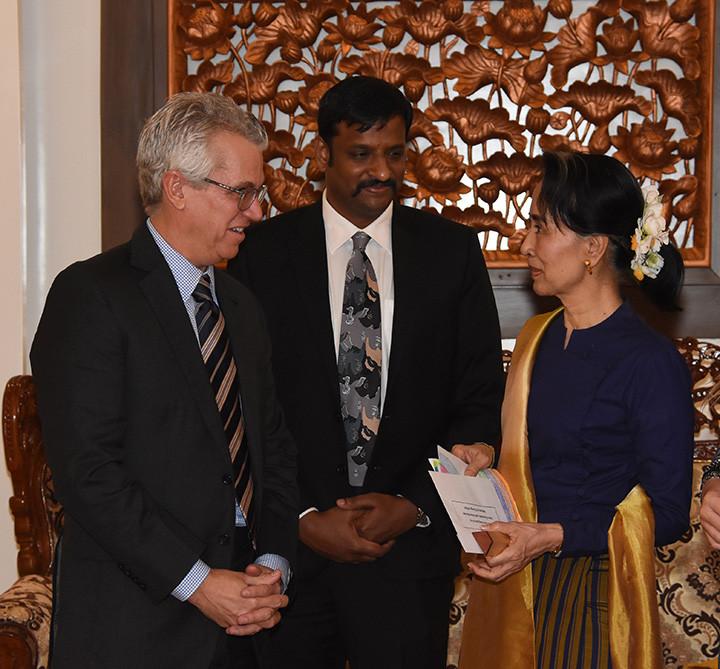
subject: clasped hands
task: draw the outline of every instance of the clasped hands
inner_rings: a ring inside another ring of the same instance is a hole
[[[418,507],[408,499],[396,495],[377,493],[369,493],[337,500],[336,506],[325,511],[307,513],[301,518],[299,528],[301,541],[316,553],[337,562],[352,563],[370,562],[384,556],[392,547],[396,538],[413,528],[416,524]],[[452,449],[465,449],[464,455],[471,460],[468,472],[476,473],[480,468],[491,465],[493,449],[485,444],[468,445],[457,445]]]
[[[207,617],[226,630],[228,634],[236,636],[247,636],[272,627],[280,621],[279,609],[287,606],[288,598],[282,594],[281,572],[256,564],[251,564],[243,571],[235,571],[213,568],[205,579],[188,601],[195,606]]]
[[[335,506],[325,511],[308,513],[301,518],[299,528],[301,541],[316,553],[337,562],[350,563],[370,562],[386,554],[392,547],[396,538],[416,525],[417,507],[407,499],[393,495],[378,493],[366,493],[354,497],[338,499]]]

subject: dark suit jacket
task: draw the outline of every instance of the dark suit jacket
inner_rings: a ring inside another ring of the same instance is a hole
[[[191,605],[169,595],[199,557],[215,568],[230,567],[234,536],[234,488],[225,481],[232,471],[227,442],[197,342],[171,272],[145,225],[129,243],[66,269],[54,280],[31,351],[45,446],[58,497],[67,511],[57,576],[53,669],[68,667],[207,667],[223,631]],[[295,450],[277,403],[270,368],[270,348],[260,308],[245,288],[224,273],[216,272],[216,290],[227,324],[238,368],[255,488],[258,553],[277,553],[293,561],[297,528]]]
[[[386,397],[377,440],[362,491],[404,495],[427,512],[433,522],[429,528],[415,528],[399,538],[392,550],[379,561],[394,576],[416,578],[452,574],[458,566],[458,547],[454,532],[428,474],[428,458],[437,456],[436,446],[483,440],[496,445],[499,434],[499,411],[503,387],[499,326],[493,294],[477,237],[471,230],[431,214],[396,205],[392,222],[394,282],[394,318]],[[348,483],[336,361],[328,293],[327,257],[321,203],[279,216],[252,228],[229,270],[253,290],[264,308],[273,345],[273,365],[279,397],[298,448],[301,508],[318,507],[321,511],[334,506],[337,498],[358,493]],[[300,544],[300,575],[318,570],[325,563]]]

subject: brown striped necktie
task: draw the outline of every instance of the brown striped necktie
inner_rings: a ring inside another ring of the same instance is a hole
[[[209,375],[210,381],[227,438],[234,472],[235,488],[241,510],[246,520],[251,539],[254,535],[253,518],[253,482],[250,472],[250,466],[245,429],[245,424],[240,401],[240,390],[235,361],[225,326],[225,320],[222,313],[212,297],[209,275],[203,274],[200,279],[192,295],[198,306],[195,314],[202,357]]]

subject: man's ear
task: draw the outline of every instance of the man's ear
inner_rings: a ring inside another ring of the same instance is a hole
[[[316,145],[316,149],[315,156],[319,166],[324,172],[330,163],[330,150],[329,146],[325,142],[325,141],[319,138]]]
[[[161,183],[162,183],[163,199],[176,209],[183,210],[187,204],[184,189],[186,181],[182,175],[177,170],[170,170],[163,175]]]

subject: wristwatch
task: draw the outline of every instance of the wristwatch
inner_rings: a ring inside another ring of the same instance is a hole
[[[427,528],[430,524],[430,519],[424,511],[419,507],[417,507],[416,522],[415,526],[421,528]]]

